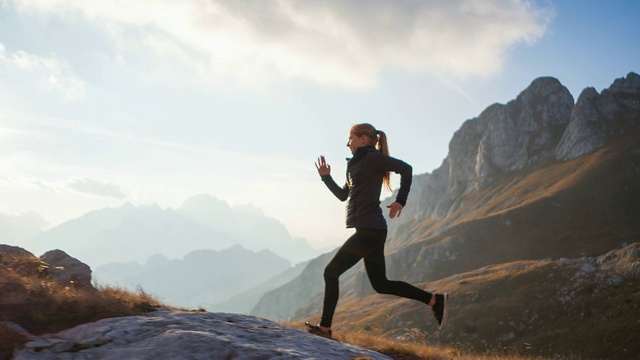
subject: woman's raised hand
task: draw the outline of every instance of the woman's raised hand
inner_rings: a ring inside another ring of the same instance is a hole
[[[331,166],[326,163],[324,156],[320,156],[320,157],[315,165],[318,172],[320,176],[330,175]]]

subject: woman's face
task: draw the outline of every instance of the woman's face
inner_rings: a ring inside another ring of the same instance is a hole
[[[349,147],[352,154],[354,154],[357,148],[367,146],[369,142],[369,138],[366,135],[358,136],[352,132],[350,132],[349,136],[349,140],[347,144],[347,147]]]

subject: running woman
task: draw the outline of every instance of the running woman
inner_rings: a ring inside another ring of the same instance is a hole
[[[363,258],[367,274],[375,291],[384,294],[390,294],[419,301],[430,306],[438,324],[438,330],[442,329],[446,322],[448,303],[448,294],[432,294],[402,281],[387,280],[384,253],[384,246],[387,234],[387,225],[380,206],[381,189],[383,185],[390,190],[390,171],[401,175],[400,186],[395,201],[389,205],[389,217],[393,219],[400,215],[407,199],[412,180],[412,167],[403,161],[390,157],[386,134],[382,131],[377,130],[370,124],[364,123],[351,126],[347,145],[353,156],[348,162],[346,184],[342,187],[338,186],[330,174],[331,167],[326,162],[324,156],[320,157],[315,165],[322,180],[331,192],[341,201],[347,201],[346,210],[346,228],[355,228],[355,232],[340,248],[326,267],[324,272],[325,288],[322,318],[318,325],[306,324],[310,333],[330,338],[332,322],[339,295],[339,277]]]

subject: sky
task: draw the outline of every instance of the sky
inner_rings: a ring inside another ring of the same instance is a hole
[[[509,0],[338,1],[160,0],[0,0],[0,221],[21,221],[46,229],[94,210],[128,203],[176,208],[192,195],[209,194],[234,206],[251,204],[284,224],[292,235],[305,238],[315,247],[336,246],[350,234],[344,227],[344,206],[323,185],[313,164],[317,157],[324,154],[338,183],[344,182],[347,134],[352,124],[368,122],[387,133],[391,155],[412,164],[415,175],[436,170],[448,154],[448,142],[463,122],[479,115],[489,104],[510,102],[538,76],[556,76],[577,99],[583,88],[606,89],[615,79],[640,70],[640,0],[529,1]]]

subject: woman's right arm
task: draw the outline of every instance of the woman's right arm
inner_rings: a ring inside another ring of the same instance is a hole
[[[347,183],[341,188],[333,179],[330,174],[330,164],[329,166],[322,155],[318,160],[318,161],[315,165],[322,180],[330,191],[341,201],[346,201],[348,197],[349,193],[349,189]]]

